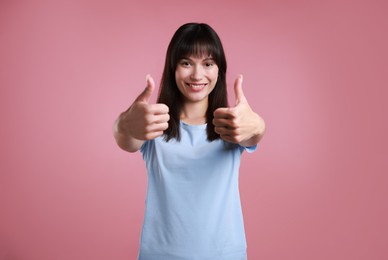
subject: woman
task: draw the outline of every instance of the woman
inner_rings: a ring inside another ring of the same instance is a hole
[[[119,146],[124,150],[130,152],[141,151],[146,164],[148,180],[146,203],[146,209],[142,231],[139,254],[139,260],[157,260],[161,259],[176,260],[190,259],[233,260],[246,259],[246,242],[238,186],[238,173],[241,155],[244,150],[253,152],[264,133],[265,125],[263,119],[251,109],[242,91],[242,75],[235,80],[236,105],[228,108],[226,84],[226,59],[220,39],[214,30],[207,24],[189,23],[180,27],[173,36],[167,50],[166,60],[157,104],[150,104],[149,99],[155,87],[153,79],[147,75],[147,87],[135,100],[128,110],[120,114],[115,124],[114,135]]]

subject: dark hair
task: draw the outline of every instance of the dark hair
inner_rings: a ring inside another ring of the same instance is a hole
[[[192,55],[198,57],[205,55],[210,55],[217,65],[219,70],[217,82],[214,89],[208,96],[209,100],[206,114],[207,130],[207,138],[210,142],[221,137],[215,132],[213,122],[213,112],[219,107],[228,107],[226,81],[226,71],[227,67],[225,55],[221,41],[217,34],[209,25],[202,23],[188,23],[181,26],[175,33],[172,38],[167,50],[165,63],[159,91],[158,103],[165,103],[169,108],[170,119],[168,128],[164,132],[164,137],[167,142],[173,138],[180,140],[180,117],[183,101],[183,97],[177,86],[175,78],[175,73],[178,63],[181,59]]]

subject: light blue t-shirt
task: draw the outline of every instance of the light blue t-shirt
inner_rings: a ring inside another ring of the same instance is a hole
[[[238,184],[238,174],[240,163],[240,157],[245,148],[249,152],[255,151],[256,146],[247,148],[238,145],[225,142],[220,139],[211,142],[207,141],[206,125],[190,125],[180,122],[181,139],[179,142],[174,139],[167,142],[161,137],[145,142],[141,148],[142,155],[146,163],[148,182],[145,213],[138,260],[246,260],[246,242]]]

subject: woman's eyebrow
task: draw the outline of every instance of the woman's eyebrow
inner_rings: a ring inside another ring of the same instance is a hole
[[[214,58],[210,56],[202,59],[200,60],[202,61],[206,61],[204,62],[209,61],[214,61]],[[194,59],[192,59],[189,57],[183,57],[179,60],[183,60],[194,61]]]

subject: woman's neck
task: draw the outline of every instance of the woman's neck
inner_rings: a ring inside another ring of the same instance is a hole
[[[205,124],[206,122],[206,114],[208,105],[207,100],[205,102],[205,100],[202,102],[192,102],[194,103],[187,102],[183,105],[180,117],[181,120],[188,124],[198,125],[201,124]]]

